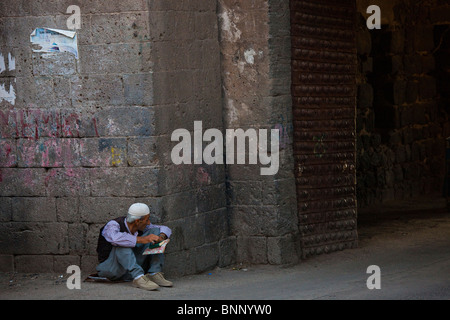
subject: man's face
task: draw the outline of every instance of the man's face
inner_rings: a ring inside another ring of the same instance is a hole
[[[142,231],[144,230],[146,226],[150,224],[150,215],[147,215],[145,216],[139,220],[135,221],[137,222],[138,230]]]

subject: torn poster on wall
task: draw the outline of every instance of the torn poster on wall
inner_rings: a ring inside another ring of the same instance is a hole
[[[14,88],[16,81],[15,77],[8,77],[10,76],[3,77],[3,75],[0,79],[0,102],[6,101],[13,105],[15,104],[16,96],[15,90]],[[0,51],[0,76],[3,72],[14,71],[15,69],[15,57],[9,52],[6,58]]]
[[[72,31],[63,30],[50,28],[37,28],[30,34],[30,41],[33,45],[33,52],[43,52],[47,53],[62,52],[69,52],[73,54],[78,60],[78,55],[77,36],[76,32]]]
[[[13,85],[11,80],[10,83],[0,83],[0,102],[4,101],[8,101],[10,104],[15,105],[16,95]],[[16,79],[14,79],[14,82],[16,82]]]

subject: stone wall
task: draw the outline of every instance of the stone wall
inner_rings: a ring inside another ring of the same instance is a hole
[[[222,98],[220,68],[220,53],[216,7],[216,1],[205,1],[199,0],[177,1],[158,0],[149,2],[150,40],[152,44],[153,70],[152,76],[153,90],[153,106],[155,110],[157,143],[161,174],[159,175],[161,220],[173,229],[173,236],[166,255],[167,266],[166,271],[172,275],[179,275],[196,273],[218,266],[224,266],[235,262],[236,239],[229,236],[229,220],[226,201],[225,168],[224,164],[173,164],[171,157],[171,150],[179,141],[171,141],[172,132],[177,129],[187,129],[194,138],[194,121],[202,121],[202,131],[213,128],[223,131]],[[202,143],[202,151],[208,144]]]
[[[125,214],[129,205],[136,201],[148,203],[153,208],[152,221],[169,225],[175,233],[167,253],[168,273],[175,275],[199,272],[217,265],[231,264],[234,260],[234,242],[228,238],[228,218],[226,209],[224,167],[195,165],[173,166],[170,157],[172,131],[178,128],[192,129],[194,120],[202,120],[205,127],[222,128],[220,62],[216,8],[216,1],[112,1],[40,1],[2,1],[0,8],[1,57],[8,57],[0,75],[0,83],[14,99],[3,93],[0,105],[0,220],[0,265],[2,271],[37,272],[65,272],[68,265],[77,264],[85,272],[92,271],[97,261],[95,250],[99,228],[110,219]],[[78,5],[81,10],[82,26],[77,30],[79,59],[68,53],[33,53],[29,36],[36,27],[66,29],[68,5]]]
[[[151,92],[147,84],[152,71],[147,1],[124,1],[119,5],[114,1],[1,1],[1,54],[15,59],[15,68],[8,67],[8,72],[0,74],[2,83],[9,83],[15,95],[15,101],[2,100],[0,110],[2,156],[0,173],[1,237],[2,270],[63,272],[71,264],[79,264],[84,271],[95,265],[95,247],[99,228],[106,220],[123,214],[128,206],[139,197],[152,197],[160,194],[156,182],[159,172],[155,153],[142,154],[142,143],[147,140],[149,148],[155,132],[154,111]],[[79,5],[82,13],[82,25],[78,33],[79,60],[69,53],[33,53],[29,36],[36,27],[67,29],[66,22],[69,16],[66,12],[68,5]],[[143,96],[136,96],[138,90]]]
[[[227,164],[227,187],[231,226],[231,234],[237,238],[237,262],[286,264],[298,261],[298,234],[296,210],[295,181],[293,175],[292,138],[292,105],[290,93],[290,44],[289,1],[237,1],[219,0],[219,13],[222,63],[224,125],[226,129],[276,129],[280,130],[279,171],[274,175],[263,176],[260,172],[261,165],[243,164]]]
[[[417,1],[396,1],[392,2],[374,1],[380,6],[383,19],[381,30],[367,30],[366,23],[367,14],[360,8],[358,37],[357,38],[359,66],[358,73],[357,144],[357,190],[359,205],[361,207],[389,200],[407,198],[425,194],[442,193],[445,164],[445,139],[448,135],[448,117],[446,109],[439,104],[440,94],[437,90],[438,82],[435,74],[444,67],[436,61],[436,52],[440,39],[436,34],[436,25],[449,23],[436,15],[448,9],[448,4],[426,1],[419,4]]]

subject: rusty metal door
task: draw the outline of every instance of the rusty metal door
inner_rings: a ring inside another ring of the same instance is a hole
[[[294,133],[294,150],[300,237],[303,257],[355,247],[357,243],[355,155],[356,155],[355,130],[356,84],[356,55],[355,32],[356,6],[355,0],[291,0],[292,82]]]

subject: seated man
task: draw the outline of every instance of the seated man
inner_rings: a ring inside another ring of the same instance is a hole
[[[161,286],[168,287],[172,286],[172,282],[166,280],[161,272],[164,262],[164,258],[163,254],[143,255],[144,250],[153,244],[163,241],[171,236],[171,229],[165,226],[154,225],[150,223],[150,211],[147,205],[140,203],[136,203],[130,206],[127,216],[114,219],[108,222],[100,231],[97,249],[99,264],[96,268],[98,276],[107,278],[111,280],[129,280],[133,279],[133,286],[148,290],[156,290]]]

